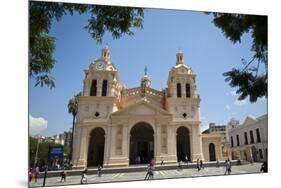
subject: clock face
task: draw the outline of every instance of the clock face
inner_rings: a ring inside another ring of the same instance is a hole
[[[96,68],[96,69],[100,70],[104,70],[104,66],[105,67],[103,62],[99,61],[98,63],[97,61]]]

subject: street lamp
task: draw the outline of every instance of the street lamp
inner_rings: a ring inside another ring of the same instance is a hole
[[[38,158],[38,153],[39,145],[41,141],[41,138],[38,138],[37,141],[37,145],[35,157],[33,168],[34,170],[36,166],[35,166],[37,162]]]

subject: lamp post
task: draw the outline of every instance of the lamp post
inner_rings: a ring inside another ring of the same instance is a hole
[[[38,158],[38,153],[39,145],[41,141],[41,138],[38,138],[37,143],[37,145],[35,157],[33,168],[34,171],[35,169],[36,166],[35,166],[37,162]]]

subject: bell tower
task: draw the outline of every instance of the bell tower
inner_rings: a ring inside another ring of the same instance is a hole
[[[102,50],[101,55],[101,60],[105,61],[108,65],[110,62],[110,50],[107,44]]]
[[[101,57],[98,59],[94,60],[90,65],[88,69],[84,70],[85,74],[84,85],[84,96],[92,96],[113,97],[119,97],[120,91],[120,83],[117,69],[116,68],[111,62],[110,55],[110,50],[108,46],[107,45],[102,49],[101,53]]]
[[[167,80],[168,90],[168,97],[175,98],[189,99],[190,98],[196,98],[196,86],[195,79],[196,75],[194,74],[193,73],[192,68],[185,64],[184,57],[184,52],[180,51],[176,53],[176,65],[172,67],[173,68],[169,71],[168,82]]]
[[[184,55],[182,51],[180,50],[181,51],[177,52],[176,56],[177,62],[176,60],[176,65],[183,64],[184,64]]]
[[[88,69],[84,70],[85,76],[83,83],[83,96],[81,97],[79,105],[82,105],[78,109],[78,113],[77,120],[82,119],[86,117],[89,118],[100,119],[104,119],[108,118],[110,113],[118,110],[117,105],[120,99],[120,92],[122,87],[121,86],[118,74],[118,71],[114,64],[111,63],[109,46],[105,46],[101,51],[101,57],[95,60],[89,65]]]
[[[174,134],[176,134],[175,136],[182,134],[182,129],[178,128],[183,127],[187,128],[189,132],[188,135],[190,143],[193,143],[193,148],[189,150],[189,155],[192,161],[196,161],[198,158],[203,160],[202,145],[202,141],[200,135],[200,97],[196,93],[196,82],[195,80],[196,76],[193,72],[191,68],[185,63],[184,56],[184,52],[180,51],[176,53],[176,63],[169,72],[167,84],[168,85],[166,103],[166,108],[173,116],[173,121],[176,127],[178,127],[177,130]]]
[[[167,83],[168,87],[167,96],[167,110],[174,114],[174,118],[185,119],[190,118],[195,119],[199,119],[199,109],[198,111],[200,100],[199,95],[196,94],[196,85],[195,80],[196,76],[188,65],[185,64],[184,55],[183,51],[176,52],[176,63],[169,72],[168,80]]]

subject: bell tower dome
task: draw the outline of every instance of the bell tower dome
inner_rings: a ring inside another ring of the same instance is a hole
[[[110,63],[110,50],[107,44],[102,50],[101,55],[101,60],[105,61],[106,63]]]
[[[177,58],[176,65],[183,64],[184,64],[184,55],[182,51],[180,50],[181,51],[177,52],[176,57]]]
[[[184,52],[180,51],[176,53],[176,65],[173,66],[169,72],[167,83],[168,87],[167,94],[167,107],[168,111],[175,115],[173,117],[180,119],[185,119],[189,118],[195,120],[199,120],[199,110],[198,110],[200,103],[200,97],[196,93],[196,82],[195,80],[196,76],[193,72],[190,66],[186,65],[184,59]]]

